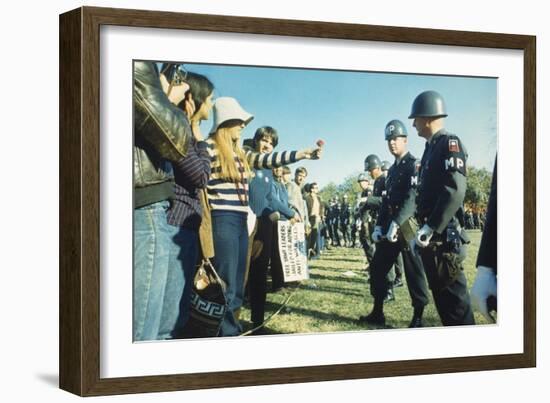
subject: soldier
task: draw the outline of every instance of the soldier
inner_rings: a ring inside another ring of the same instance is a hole
[[[333,246],[340,246],[341,240],[339,228],[340,207],[340,205],[338,202],[338,198],[334,196],[331,209],[331,221],[330,225],[331,225],[333,236],[334,236],[333,241]]]
[[[470,208],[466,209],[465,216],[465,225],[466,229],[474,229],[473,219],[473,215],[471,210],[471,206]]]
[[[323,214],[321,222],[321,245],[322,249],[331,250],[329,239],[332,243],[331,229],[328,223],[329,219],[329,214],[330,204],[323,201]]]
[[[391,166],[391,163],[388,161],[384,160],[383,162],[382,160],[381,166],[384,177],[388,178],[388,173]]]
[[[400,252],[394,264],[395,279],[393,283],[393,287],[399,287],[403,286],[402,277],[403,279],[403,269],[404,265],[403,261],[403,257]],[[382,173],[386,180],[386,188],[387,184],[388,173],[391,166],[391,162],[385,160],[381,162]]]
[[[348,202],[348,194],[343,194],[342,201],[340,209],[339,224],[342,235],[343,243],[343,247],[350,247],[351,245],[350,221],[352,216],[351,208]]]
[[[475,324],[470,302],[466,279],[462,265],[466,255],[465,244],[467,240],[465,232],[461,227],[460,219],[463,215],[463,204],[466,187],[466,165],[467,153],[458,136],[451,134],[444,129],[444,119],[447,115],[444,101],[441,95],[434,91],[427,91],[418,95],[413,103],[410,116],[419,136],[426,140],[426,147],[421,160],[417,198],[417,218],[421,228],[417,231],[415,242],[418,248],[439,315],[444,326]]]
[[[395,261],[394,265],[395,279],[393,283],[393,287],[399,287],[403,286],[403,280],[402,282],[403,274],[403,266],[404,268],[403,257],[401,253],[400,253]],[[381,164],[382,166],[382,173],[386,179],[386,188],[387,186],[387,182],[388,174],[391,164],[389,161],[384,160]]]
[[[360,318],[360,322],[383,326],[385,325],[385,317],[383,313],[383,303],[388,291],[387,276],[397,258],[402,254],[404,263],[405,274],[414,312],[409,327],[423,327],[422,317],[425,306],[429,301],[427,284],[421,260],[410,247],[409,242],[414,239],[414,230],[411,230],[411,221],[414,216],[417,178],[416,159],[407,151],[407,133],[404,124],[398,120],[392,120],[385,127],[385,137],[390,151],[395,158],[395,163],[389,170],[386,182],[386,189],[387,193],[383,200],[372,237],[377,244],[371,271],[371,293],[374,299],[374,306],[371,313]]]
[[[472,217],[473,219],[473,228],[476,229],[480,229],[479,210],[480,209],[476,206],[473,211]]]
[[[359,208],[361,196],[361,193],[358,192],[355,205],[352,209],[351,226],[351,243],[353,248],[357,247],[357,236],[359,232],[361,225],[361,220],[359,212]],[[359,175],[364,175],[363,173]]]
[[[385,183],[385,178],[382,174],[382,167],[380,159],[376,155],[372,154],[365,159],[365,170],[369,172],[371,176],[374,180],[374,184],[372,192],[366,199],[362,210],[367,210],[371,220],[371,225],[375,224],[378,217],[378,213],[381,206],[383,198],[386,194]],[[387,280],[388,291],[387,294],[387,300],[394,300],[393,289],[393,284],[395,280],[395,273],[393,269],[388,273]],[[369,262],[369,268],[371,263],[374,264],[374,261]],[[369,230],[368,235],[373,234]]]
[[[378,213],[378,211],[382,203],[382,199],[385,194],[385,179],[383,175],[382,176],[381,162],[377,155],[371,154],[365,160],[365,171],[368,171],[374,182],[373,188],[366,198],[362,208],[368,212],[375,223]]]
[[[332,212],[333,200],[331,197],[325,207],[325,221],[326,231],[328,235],[328,238],[330,238],[330,245],[334,247],[334,238],[332,224]],[[327,247],[329,245],[328,241],[327,243]]]
[[[372,223],[372,218],[369,213],[368,209],[364,208],[367,198],[371,195],[370,184],[366,173],[361,173],[358,178],[358,182],[362,190],[359,200],[358,213],[361,223],[359,234],[359,240],[364,250],[368,265],[366,270],[368,273],[368,268],[370,265],[374,256],[375,249],[374,244],[370,237],[373,228]]]

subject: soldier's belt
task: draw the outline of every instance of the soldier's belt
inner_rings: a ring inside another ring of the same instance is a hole
[[[415,217],[415,219],[418,225],[420,226],[426,224],[428,220],[428,215],[418,214]]]

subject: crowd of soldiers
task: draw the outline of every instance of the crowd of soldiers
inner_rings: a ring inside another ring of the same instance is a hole
[[[332,246],[355,247],[355,212],[348,201],[348,195],[343,195],[340,202],[337,197],[333,197],[326,208],[325,222],[327,230],[327,235],[330,240],[330,245]]]
[[[466,207],[465,210],[465,229],[478,229],[483,231],[485,222],[486,210],[475,207]]]
[[[475,324],[470,297],[463,266],[469,241],[466,229],[484,229],[486,211],[470,207],[464,208],[468,154],[459,137],[445,130],[443,120],[447,115],[443,97],[435,91],[426,91],[417,96],[413,103],[410,116],[419,136],[426,140],[426,147],[421,159],[417,160],[408,150],[408,135],[405,125],[400,120],[391,120],[385,127],[384,138],[395,161],[392,165],[373,154],[366,156],[364,171],[357,179],[362,191],[356,209],[352,208],[344,194],[340,203],[333,197],[326,211],[326,233],[333,246],[356,247],[356,232],[368,262],[367,269],[374,305],[370,313],[359,318],[360,323],[382,326],[387,322],[382,309],[385,302],[394,299],[393,288],[404,285],[402,279],[404,274],[414,314],[408,327],[423,327],[423,311],[429,300],[429,288],[442,323],[446,326]],[[472,292],[474,305],[488,320],[494,320],[491,312],[496,310],[496,223],[484,233],[477,263],[478,269]],[[493,180],[492,199],[496,210],[496,182]]]

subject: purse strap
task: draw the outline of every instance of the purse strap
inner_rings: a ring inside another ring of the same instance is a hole
[[[199,228],[199,237],[203,258],[208,259],[214,257],[215,253],[214,249],[213,234],[212,228],[211,209],[208,200],[207,193],[206,189],[200,189],[199,193],[199,197],[202,209],[202,219],[201,224]]]

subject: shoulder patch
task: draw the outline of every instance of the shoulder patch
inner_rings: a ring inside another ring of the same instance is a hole
[[[460,172],[461,174],[466,175],[466,167],[467,155],[466,150],[463,144],[458,136],[452,134],[448,134],[446,139],[442,140],[442,144],[441,149],[444,155],[442,159],[444,163],[443,168],[445,171],[454,172]]]
[[[456,139],[452,139],[451,137],[448,142],[449,152],[460,152],[460,150],[459,141]]]

